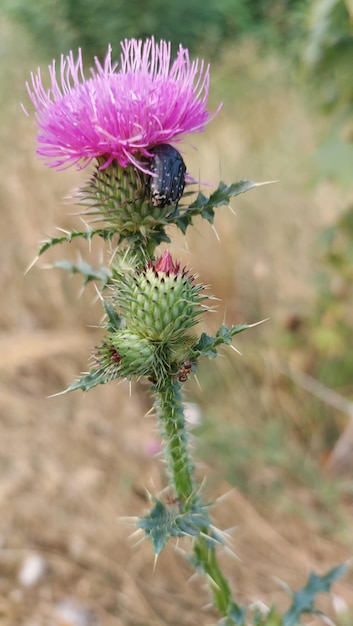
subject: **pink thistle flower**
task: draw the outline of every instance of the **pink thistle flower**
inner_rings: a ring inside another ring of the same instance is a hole
[[[95,69],[91,68],[91,76],[86,79],[84,75],[81,49],[76,62],[71,51],[67,57],[62,56],[58,74],[55,61],[49,66],[50,86],[47,90],[43,83],[40,70],[31,75],[31,84],[27,83],[27,90],[35,108],[38,128],[37,140],[38,144],[37,152],[50,167],[61,169],[74,165],[82,169],[97,157],[106,157],[105,168],[115,159],[123,168],[132,163],[144,171],[149,171],[142,158],[151,156],[149,148],[160,143],[178,142],[188,134],[201,132],[212,117],[206,107],[209,88],[209,67],[201,60],[190,61],[188,50],[180,46],[175,60],[171,63],[171,44],[164,41],[157,43],[152,37],[144,42],[133,39],[123,41],[120,65],[111,61],[112,50],[110,45],[103,66],[95,57]]]
[[[160,273],[158,272],[164,273],[168,275],[175,275],[179,273],[180,269],[180,263],[174,263],[172,257],[167,249],[163,254],[163,255],[159,257],[154,261],[150,261],[149,265],[155,272]]]

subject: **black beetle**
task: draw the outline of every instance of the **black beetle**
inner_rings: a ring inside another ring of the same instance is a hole
[[[154,206],[163,208],[169,205],[177,205],[184,191],[186,166],[180,154],[175,148],[168,144],[160,144],[153,147],[149,150],[152,155],[150,165],[150,170],[154,175],[150,177],[149,184],[151,195],[151,201]]]

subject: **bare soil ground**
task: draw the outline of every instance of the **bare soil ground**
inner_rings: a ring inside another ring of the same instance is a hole
[[[0,397],[1,444],[0,449],[0,509],[0,613],[2,626],[101,624],[109,626],[195,625],[216,623],[216,616],[205,608],[209,601],[208,593],[198,579],[190,579],[192,571],[180,551],[168,545],[155,566],[151,546],[146,542],[135,546],[133,521],[125,518],[143,513],[148,507],[148,493],[157,494],[165,484],[162,465],[152,454],[156,438],[154,419],[142,416],[146,409],[144,397],[136,390],[130,399],[126,385],[97,388],[84,397],[78,393],[52,398],[46,398],[47,389],[62,388],[82,365],[91,339],[84,332],[72,334],[43,332],[9,336],[0,343],[2,357]],[[291,518],[277,510],[258,513],[255,504],[225,483],[215,483],[210,470],[204,466],[200,469],[209,476],[205,489],[210,498],[222,497],[214,508],[214,521],[222,529],[233,527],[232,547],[238,558],[225,553],[222,557],[225,569],[240,602],[260,601],[285,607],[288,601],[276,578],[293,587],[301,586],[312,569],[321,572],[351,557],[351,546],[318,534],[315,524]],[[23,569],[29,555],[43,558],[43,571],[31,585],[23,584]],[[349,576],[335,585],[335,595],[353,609],[353,580]],[[62,612],[63,603],[73,603],[82,621],[71,621]],[[333,616],[332,599],[327,598],[320,605]]]

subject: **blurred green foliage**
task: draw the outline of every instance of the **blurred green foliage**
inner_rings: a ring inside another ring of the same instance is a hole
[[[353,0],[316,0],[308,13],[306,25],[306,31],[302,53],[302,58],[305,70],[305,78],[312,88],[312,93],[315,103],[327,114],[329,122],[325,138],[317,152],[317,162],[319,174],[336,182],[340,185],[351,186],[351,177],[353,154],[353,83],[351,79],[353,48]]]
[[[353,0],[315,0],[308,14],[307,40],[303,52],[306,74],[315,92],[315,101],[328,116],[328,129],[324,139],[316,154],[316,162],[319,178],[332,181],[340,187],[352,187],[353,147],[353,82],[351,78],[353,50]],[[330,227],[326,227],[318,234],[322,266],[317,276],[316,292],[317,296],[309,326],[307,340],[316,353],[315,375],[328,386],[345,388],[348,392],[351,385],[353,370],[353,356],[350,348],[353,328],[352,310],[353,304],[353,206],[349,205]]]
[[[2,0],[8,15],[26,26],[46,54],[55,56],[72,48],[82,47],[85,55],[101,57],[105,54],[108,42],[114,45],[127,37],[143,38],[150,35],[169,40],[176,46],[181,43],[193,52],[206,50],[208,59],[215,58],[226,44],[235,41],[243,35],[253,36],[268,43],[286,41],[297,32],[297,23],[305,8],[310,4],[310,0],[227,0],[192,0],[154,0],[147,3],[143,0],[115,0],[109,3],[99,0],[37,0],[31,3],[26,0]]]
[[[333,224],[322,229],[320,236],[320,241],[323,265],[318,278],[318,286],[315,310],[311,322],[310,335],[312,344],[318,355],[317,364],[317,376],[327,385],[335,387],[344,387],[348,390],[352,383],[353,363],[353,354],[351,349],[353,324],[352,314],[353,304],[353,207],[351,204]]]
[[[211,465],[213,470],[256,502],[258,507],[269,506],[276,507],[280,502],[281,510],[298,518],[309,515],[323,534],[344,530],[344,519],[337,488],[323,475],[314,451],[303,447],[294,431],[288,436],[289,426],[279,412],[266,421],[258,422],[250,429],[248,423],[242,423],[240,419],[235,423],[225,422],[220,414],[210,411],[205,413],[203,423],[197,428],[198,455],[205,459]],[[298,490],[310,491],[311,505],[310,512],[302,509],[294,494],[298,494]]]
[[[327,111],[338,110],[351,116],[353,101],[353,84],[351,79],[353,46],[353,5],[352,0],[318,0],[312,4],[311,10],[308,12],[307,41],[302,55],[322,105]]]

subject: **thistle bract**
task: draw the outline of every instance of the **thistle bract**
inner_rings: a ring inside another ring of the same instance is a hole
[[[114,163],[100,170],[99,164],[104,160],[100,158],[96,169],[90,180],[76,195],[81,206],[86,207],[85,215],[95,222],[101,221],[119,235],[120,240],[139,237],[145,241],[162,231],[174,209],[170,205],[162,207],[152,205],[149,183],[150,177],[130,163],[124,168]]]

